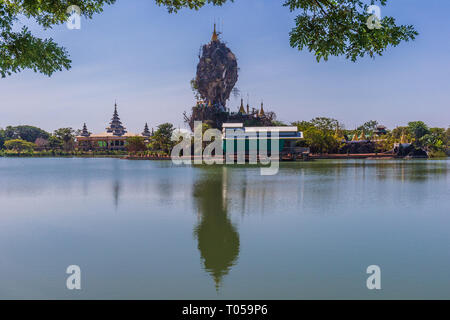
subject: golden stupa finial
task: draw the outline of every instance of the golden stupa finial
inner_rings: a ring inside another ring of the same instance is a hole
[[[218,35],[216,31],[216,25],[214,22],[214,29],[211,41],[214,42],[214,41],[218,41]]]
[[[246,113],[244,107],[243,102],[243,98],[241,98],[241,104],[239,109],[239,113],[244,114]]]
[[[263,106],[263,100],[261,103],[261,106],[259,114],[260,117],[264,116],[265,114]]]
[[[366,130],[362,129],[361,135],[359,139],[362,140],[366,140],[366,136],[365,131]]]
[[[408,143],[405,133],[404,129],[403,131],[402,129],[402,133],[400,141],[401,144],[405,144]]]

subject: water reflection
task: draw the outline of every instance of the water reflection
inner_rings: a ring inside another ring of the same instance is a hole
[[[115,180],[113,184],[113,191],[114,205],[116,210],[117,210],[119,203],[119,199],[121,187],[119,180]]]
[[[198,242],[198,248],[200,252],[204,268],[213,278],[215,282],[216,290],[220,288],[223,277],[227,274],[232,266],[235,265],[238,259],[240,246],[239,235],[236,228],[229,219],[227,210],[226,185],[226,167],[219,170],[212,168],[202,168],[199,180],[195,183],[193,193],[200,220],[198,224],[194,229],[194,234]]]

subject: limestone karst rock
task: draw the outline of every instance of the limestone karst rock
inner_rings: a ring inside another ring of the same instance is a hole
[[[198,92],[201,98],[212,105],[218,107],[225,107],[227,101],[238,79],[238,69],[236,57],[228,47],[218,39],[216,32],[214,31],[213,37],[211,42],[203,46],[199,62],[197,68],[197,73],[194,82],[194,87]]]
[[[262,107],[260,111],[253,108],[243,112],[233,111],[225,106],[230,96],[238,79],[238,68],[236,56],[233,53],[219,38],[214,26],[214,31],[210,42],[203,46],[199,58],[196,76],[191,82],[192,87],[196,95],[197,100],[197,105],[192,108],[192,112],[188,115],[185,111],[184,116],[185,121],[193,131],[194,127],[194,121],[201,121],[209,125],[213,128],[222,129],[222,124],[226,122],[241,122],[248,126],[272,126],[276,116],[273,112],[263,112]]]

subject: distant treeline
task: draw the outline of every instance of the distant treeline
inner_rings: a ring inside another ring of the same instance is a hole
[[[304,134],[305,139],[301,143],[309,147],[313,153],[346,153],[351,149],[355,149],[359,145],[364,148],[364,142],[358,143],[349,143],[357,137],[357,140],[367,141],[368,148],[372,148],[374,152],[387,152],[393,150],[395,144],[403,143],[411,143],[413,147],[427,152],[430,157],[444,157],[449,154],[450,134],[450,128],[431,128],[421,121],[415,121],[409,122],[407,126],[399,126],[391,130],[381,125],[375,120],[368,121],[353,130],[345,129],[344,124],[340,123],[335,119],[323,117],[319,117],[308,121],[303,121],[293,122],[292,125],[296,125]]]
[[[393,149],[395,144],[402,143],[411,143],[414,147],[426,151],[430,157],[442,157],[449,155],[450,145],[450,128],[431,128],[421,121],[409,122],[407,126],[400,126],[390,130],[380,125],[377,121],[371,120],[352,130],[345,129],[343,124],[332,118],[320,117],[307,121],[298,121],[288,124],[297,126],[304,134],[304,139],[299,142],[299,146],[309,147],[312,153],[344,153],[387,152]],[[45,156],[72,155],[82,155],[88,152],[76,149],[76,136],[80,134],[80,130],[75,131],[71,128],[60,128],[51,133],[37,127],[26,125],[20,126],[9,126],[4,129],[0,129],[0,155],[41,155]],[[171,139],[172,134],[175,129],[173,125],[169,123],[160,124],[151,137],[145,141],[143,137],[132,137],[127,139],[126,147],[129,153],[169,154],[174,145]],[[103,150],[103,154],[114,155],[120,155],[124,152]],[[209,128],[207,124],[203,124],[203,131]],[[277,121],[276,125],[289,125]]]

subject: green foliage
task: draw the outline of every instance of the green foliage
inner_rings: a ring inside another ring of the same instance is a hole
[[[343,55],[352,61],[356,61],[359,57],[381,55],[388,46],[397,46],[403,41],[414,40],[418,34],[412,25],[405,26],[403,25],[397,26],[394,17],[383,17],[381,21],[382,28],[370,30],[367,26],[367,21],[370,16],[366,11],[369,5],[373,3],[383,6],[387,5],[387,0],[372,1],[352,0],[287,0],[284,5],[289,7],[291,11],[302,11],[295,19],[296,25],[290,33],[290,43],[292,47],[301,50],[305,48],[314,53],[318,62],[322,59],[327,60],[330,55],[337,56]]]
[[[297,126],[298,130],[303,132],[309,128],[314,126],[311,122],[305,121],[297,121],[292,123],[293,126]]]
[[[183,8],[187,8],[195,10],[197,10],[207,4],[212,4],[218,6],[220,6],[227,2],[232,2],[235,0],[156,0],[156,3],[161,6],[161,5],[167,7],[170,13],[177,12],[181,9]]]
[[[4,143],[6,138],[5,137],[5,132],[4,130],[0,128],[0,150],[4,147]]]
[[[422,137],[430,132],[428,127],[424,122],[420,121],[416,121],[412,122],[409,122],[408,125],[408,129],[409,131],[415,139],[416,141],[420,141],[420,140]]]
[[[328,60],[329,56],[344,56],[352,61],[356,61],[359,57],[381,55],[390,46],[397,46],[403,41],[414,40],[418,33],[412,25],[397,25],[393,17],[383,17],[381,23],[383,28],[370,30],[367,26],[367,21],[370,15],[367,11],[369,4],[377,4],[384,7],[388,0],[284,0],[283,5],[289,8],[291,12],[300,11],[295,20],[296,25],[290,32],[290,46],[302,50],[306,48],[315,54],[318,63],[321,59]],[[184,7],[197,10],[207,4],[220,5],[224,4],[227,0],[156,0],[157,4],[166,6],[170,12],[176,12]]]
[[[48,139],[50,135],[49,133],[37,127],[26,125],[14,126],[16,127],[10,126],[6,127],[4,133],[6,139],[21,139],[30,142],[34,143],[37,138]]]
[[[174,141],[171,141],[172,134],[174,130],[173,125],[169,123],[165,123],[160,125],[159,125],[153,136],[151,137],[150,144],[150,149],[154,151],[158,151],[159,150],[164,152],[167,154],[169,154],[174,145]]]
[[[445,141],[445,130],[442,128],[431,128],[430,130],[419,139],[420,145],[425,147],[428,151],[437,153],[441,152],[445,153],[446,148]]]
[[[144,151],[146,150],[146,146],[144,137],[136,136],[135,137],[131,137],[127,138],[126,143],[126,147],[127,151],[131,153],[135,153],[139,151]]]
[[[19,72],[24,69],[29,69],[50,76],[56,71],[60,71],[63,69],[69,69],[71,61],[68,56],[67,50],[63,47],[58,46],[51,38],[47,39],[42,39],[34,36],[26,26],[19,29],[14,25],[22,17],[33,20],[45,29],[50,28],[54,25],[65,23],[68,17],[67,9],[69,5],[76,5],[80,7],[82,16],[90,19],[96,13],[100,13],[105,4],[112,4],[116,0],[41,0],[37,1],[21,0],[9,0],[7,1],[0,1],[0,73],[3,78],[14,73]]]
[[[320,130],[325,131],[332,131],[339,127],[339,122],[336,120],[331,118],[323,117],[317,117],[311,120],[311,124]]]
[[[291,124],[297,126],[298,130],[303,132],[304,136],[304,140],[301,144],[301,146],[309,147],[312,153],[330,153],[337,152],[340,146],[340,142],[335,135],[335,130],[344,127],[335,119],[323,117],[316,117],[309,122],[305,121],[294,122]]]
[[[363,125],[358,127],[357,130],[360,131],[365,130],[363,131],[367,134],[372,134],[378,125],[379,123],[375,120],[372,120],[365,122]]]
[[[413,139],[412,135],[411,135],[408,127],[400,126],[398,126],[391,131],[390,135],[396,140],[399,140],[396,142],[399,142],[402,135],[405,134],[405,137],[406,135],[408,141],[410,141]]]
[[[379,29],[369,30],[366,24],[369,15],[366,11],[368,5],[373,2],[382,6],[386,6],[387,0],[370,1],[354,0],[284,0],[284,6],[288,7],[292,12],[300,11],[295,20],[296,26],[290,31],[290,45],[301,50],[306,48],[315,54],[317,61],[322,59],[327,60],[330,55],[339,56],[344,55],[348,59],[356,61],[358,57],[381,55],[388,46],[396,46],[403,41],[414,40],[418,34],[412,25],[396,25],[394,17],[384,17],[381,22],[383,27]],[[26,25],[19,29],[15,26],[21,16],[32,20],[45,29],[65,23],[68,17],[67,9],[68,5],[77,5],[81,10],[83,17],[91,19],[94,14],[102,12],[104,5],[114,4],[115,0],[73,0],[69,2],[65,0],[41,0],[37,1],[9,0],[0,2],[0,73],[2,78],[27,68],[50,76],[55,72],[70,68],[71,61],[67,50],[59,45],[52,39],[42,39],[33,35]],[[155,0],[158,5],[167,7],[169,12],[177,12],[183,8],[197,10],[207,4],[219,6],[234,0]]]
[[[73,150],[75,142],[75,132],[72,128],[68,127],[70,128],[61,128],[54,131],[54,137],[55,137],[61,141],[62,141],[62,146],[66,151],[71,150]],[[53,143],[51,142],[49,141],[49,143]]]
[[[52,149],[59,149],[63,148],[64,142],[63,140],[54,136],[50,136],[48,140],[48,146]]]
[[[272,123],[274,126],[278,126],[280,127],[287,126],[284,122],[276,120],[273,120]]]
[[[305,130],[304,134],[305,140],[307,144],[310,148],[312,153],[331,153],[336,152],[339,146],[339,142],[335,139],[331,133],[313,126]]]
[[[11,139],[13,140],[9,140],[5,141],[4,145],[6,149],[10,150],[14,150],[20,152],[31,152],[35,149],[35,144],[21,139]]]

